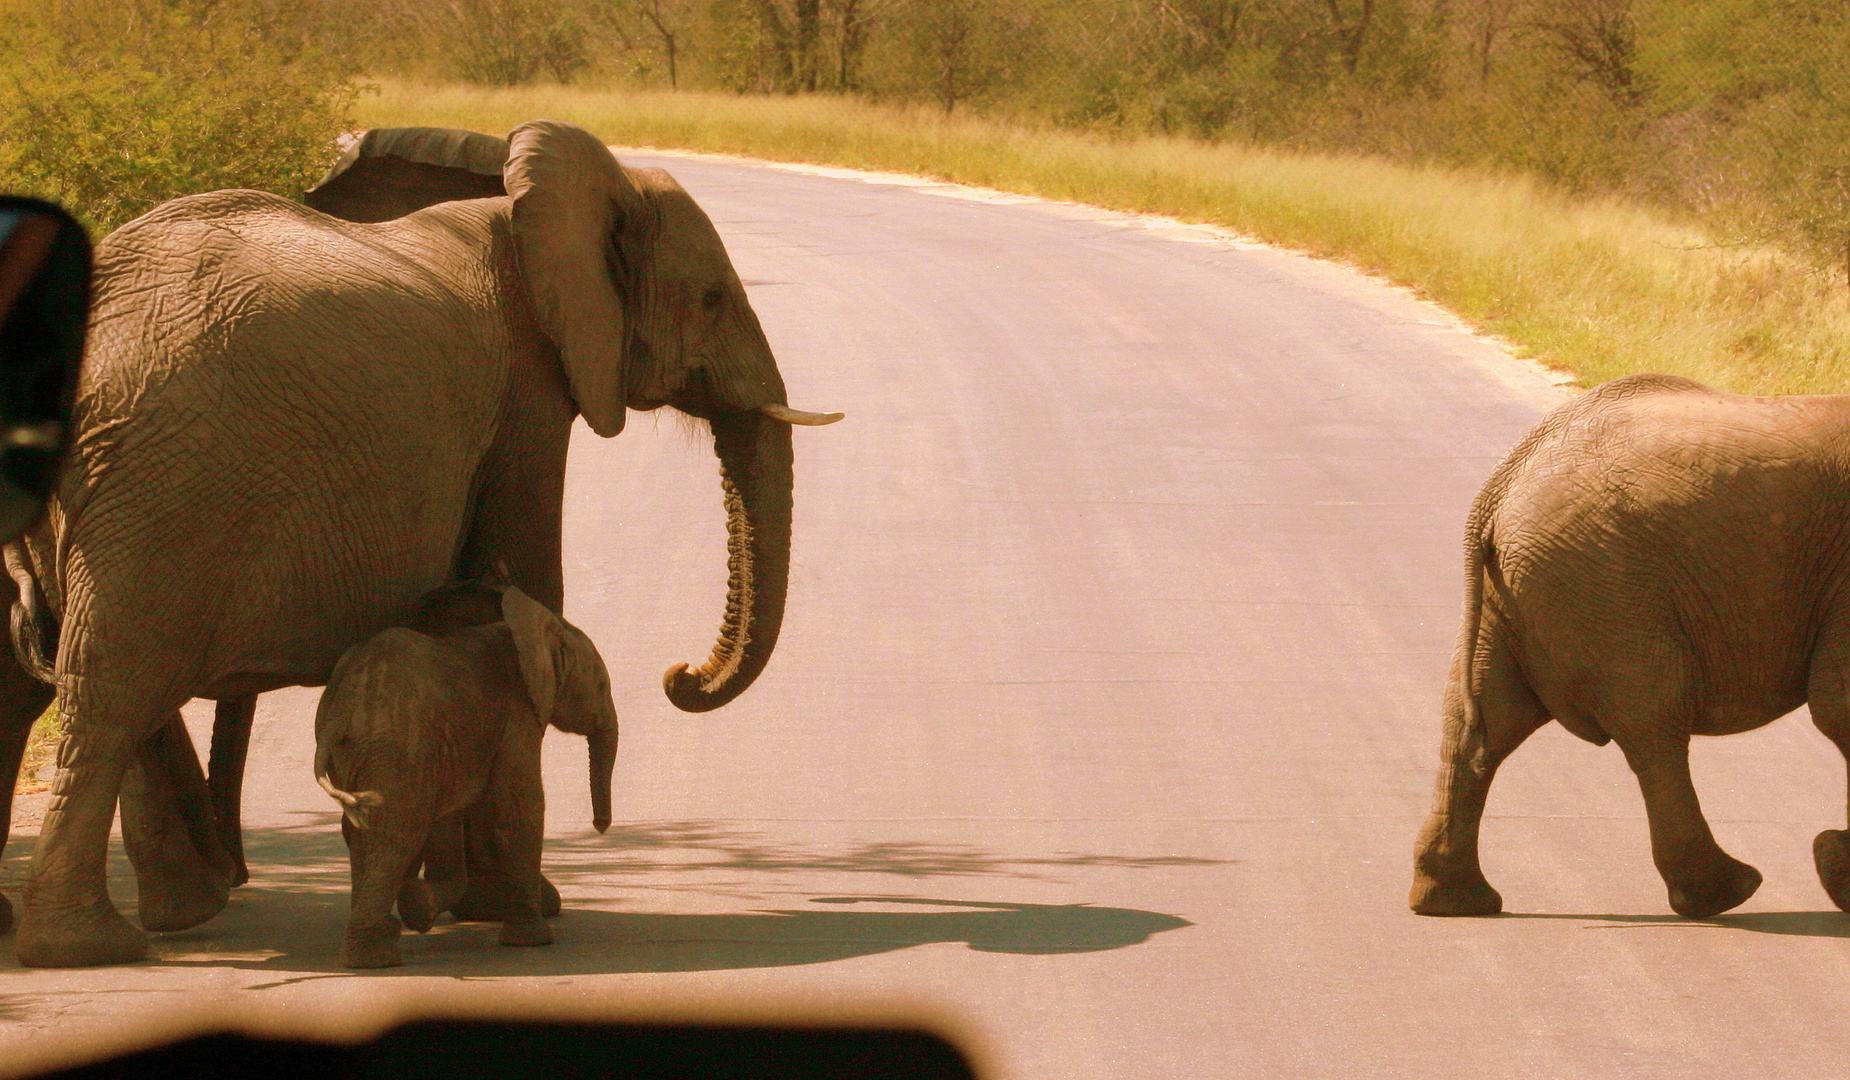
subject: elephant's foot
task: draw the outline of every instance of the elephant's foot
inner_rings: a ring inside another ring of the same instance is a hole
[[[538,946],[549,945],[554,941],[550,928],[542,918],[526,918],[503,921],[499,937],[500,944],[510,946]]]
[[[1825,830],[1815,837],[1813,847],[1814,859],[1820,881],[1833,902],[1842,910],[1850,911],[1850,833],[1838,830]]]
[[[229,887],[225,878],[213,873],[166,873],[144,875],[140,887],[138,913],[143,929],[154,932],[168,932],[188,929],[199,925],[217,915],[228,903]]]
[[[8,933],[13,929],[14,918],[11,904],[4,896],[0,896],[0,935]]]
[[[437,906],[437,898],[427,883],[417,878],[407,882],[398,895],[397,904],[398,916],[407,928],[419,933],[426,933],[431,929],[437,912],[442,909]]]
[[[1428,916],[1486,916],[1498,914],[1503,909],[1500,894],[1478,873],[1452,880],[1441,880],[1423,871],[1416,870],[1415,879],[1410,896],[1410,906],[1415,913]]]
[[[423,880],[432,898],[433,914],[452,910],[463,901],[468,891],[466,879],[435,879],[425,878]]]
[[[55,908],[48,904],[35,903],[34,886],[28,883],[15,945],[18,961],[26,967],[65,968],[130,963],[146,958],[148,939],[104,899],[99,905]]]
[[[504,921],[512,910],[508,887],[501,883],[479,883],[472,880],[460,898],[447,907],[458,921]],[[561,912],[561,896],[549,879],[542,876],[539,907],[542,917],[557,917]]]
[[[398,942],[401,928],[398,921],[388,916],[385,924],[360,928],[350,927],[340,953],[340,963],[349,968],[377,968],[403,965],[403,959]]]
[[[1705,881],[1696,881],[1680,885],[1667,882],[1670,907],[1684,918],[1703,919],[1728,911],[1749,899],[1762,883],[1763,877],[1757,869],[1723,854],[1721,872]]]

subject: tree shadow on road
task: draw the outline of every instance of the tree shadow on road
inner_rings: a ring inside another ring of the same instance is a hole
[[[983,877],[1046,880],[1062,869],[1102,868],[1143,869],[1214,864],[1224,861],[1172,855],[1130,856],[1077,853],[1011,856],[963,845],[916,842],[860,843],[827,850],[774,842],[756,832],[718,821],[684,821],[613,827],[608,834],[548,840],[545,868],[565,896],[566,914],[553,923],[556,944],[545,948],[508,948],[497,945],[498,924],[444,922],[427,935],[404,935],[407,966],[376,973],[463,978],[721,970],[815,964],[935,944],[958,943],[982,952],[1047,955],[1103,951],[1141,944],[1155,934],[1192,925],[1178,916],[1128,908],[888,895],[818,895],[813,875],[876,874],[892,878]],[[154,936],[149,962],[169,966],[227,966],[291,976],[273,984],[351,975],[335,960],[346,922],[350,887],[347,856],[335,813],[308,812],[297,825],[246,830],[244,845],[253,880],[233,893],[228,909],[197,929]],[[751,897],[744,911],[640,912],[607,910],[613,904],[629,904],[640,890],[698,893],[703,908]],[[134,880],[116,844],[111,871],[119,901]],[[805,906],[786,907],[794,893]]]
[[[812,897],[809,903],[831,908],[779,909],[719,914],[635,913],[570,908],[554,923],[555,945],[543,948],[506,948],[496,944],[497,923],[444,923],[427,935],[404,935],[405,965],[364,975],[475,978],[712,971],[818,964],[933,944],[960,943],[976,951],[1025,955],[1054,955],[1112,950],[1144,943],[1156,934],[1193,925],[1179,917],[1148,911],[1081,904],[1046,905],[885,896]],[[231,925],[214,934],[209,926],[157,938],[157,960],[165,966],[219,966],[276,972],[290,977],[251,988],[263,989],[319,977],[351,974],[335,961],[345,916],[313,918],[292,910],[279,919],[291,932],[259,934],[266,948],[246,951],[251,935]],[[850,910],[858,906],[943,908],[935,911]]]
[[[1530,913],[1504,913],[1492,918],[1574,920],[1600,924],[1585,929],[1616,929],[1657,926],[1717,929],[1781,935],[1850,938],[1850,913],[1831,910],[1799,912],[1758,912],[1722,915],[1706,919],[1694,920],[1673,915]]]

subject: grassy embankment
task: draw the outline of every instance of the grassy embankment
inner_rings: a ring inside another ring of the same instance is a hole
[[[1413,289],[1545,363],[1572,372],[1584,386],[1638,371],[1672,372],[1745,393],[1850,391],[1850,290],[1773,252],[1717,245],[1699,231],[1634,204],[1564,197],[1525,177],[1391,164],[1367,158],[1299,155],[1165,138],[1110,139],[825,98],[619,92],[552,86],[494,90],[460,85],[417,85],[386,81],[356,107],[361,126],[453,126],[498,133],[540,115],[580,123],[614,144],[684,149],[923,175],[963,183],[1219,225],[1274,244],[1344,261]]]

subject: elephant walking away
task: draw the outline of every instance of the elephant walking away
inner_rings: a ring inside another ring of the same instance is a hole
[[[547,724],[588,737],[594,826],[602,833],[610,823],[610,786],[619,732],[606,669],[591,639],[515,588],[496,590],[504,618],[431,636],[406,628],[390,628],[347,651],[336,665],[316,711],[316,779],[342,807],[353,878],[352,912],[340,961],[351,968],[401,964],[394,902],[405,925],[421,933],[460,898],[460,889],[438,897],[417,873],[435,839],[459,835],[466,815],[487,858],[476,860],[471,873],[490,872],[489,887],[503,894],[502,944],[541,945],[552,941],[542,910],[540,862],[545,817],[539,746]]]
[[[788,571],[793,459],[790,426],[840,418],[791,410],[770,348],[712,222],[665,172],[622,168],[595,136],[569,124],[539,120],[516,127],[505,141],[463,132],[407,128],[369,133],[310,198],[361,223],[259,192],[226,191],[174,200],[125,225],[98,244],[90,337],[75,408],[75,437],[53,514],[10,559],[20,606],[42,602],[38,629],[15,619],[17,652],[54,675],[67,733],[18,920],[16,953],[27,966],[77,966],[139,960],[147,941],[109,902],[103,860],[117,796],[144,895],[163,895],[165,927],[196,925],[223,907],[227,878],[196,757],[174,744],[178,707],[192,697],[237,704],[280,686],[324,684],[342,652],[398,621],[427,590],[504,565],[510,583],[556,614],[561,608],[560,518],[567,443],[576,416],[604,437],[622,430],[626,409],[678,408],[711,428],[729,520],[729,588],[718,642],[704,665],[672,667],[664,682],[670,701],[691,712],[721,707],[752,683],[770,658],[781,626]],[[0,673],[0,764],[42,696],[20,666]]]
[[[1466,539],[1466,611],[1444,699],[1444,736],[1434,808],[1417,845],[1411,907],[1427,915],[1487,915],[1501,911],[1501,898],[1480,872],[1477,839],[1486,796],[1497,767],[1527,736],[1551,719],[1593,744],[1617,743],[1642,788],[1654,859],[1677,914],[1710,917],[1745,902],[1762,882],[1759,872],[1722,851],[1701,813],[1687,761],[1690,737],[1751,731],[1808,702],[1816,727],[1850,756],[1850,396],[1747,397],[1722,393],[1682,378],[1648,375],[1617,379],[1554,411],[1523,439],[1490,477],[1471,510]],[[1843,831],[1819,834],[1813,848],[1821,883],[1839,908],[1850,910],[1850,850]]]

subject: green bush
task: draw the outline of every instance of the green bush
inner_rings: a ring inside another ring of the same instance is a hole
[[[8,76],[0,79],[0,185],[10,191],[38,195],[63,203],[100,234],[176,196],[226,188],[256,188],[294,197],[317,179],[337,154],[336,138],[351,126],[348,114],[357,93],[343,64],[319,52],[283,21],[265,20],[256,0],[201,3],[184,0],[69,0],[46,11],[16,3],[0,8],[10,27],[0,46]]]

